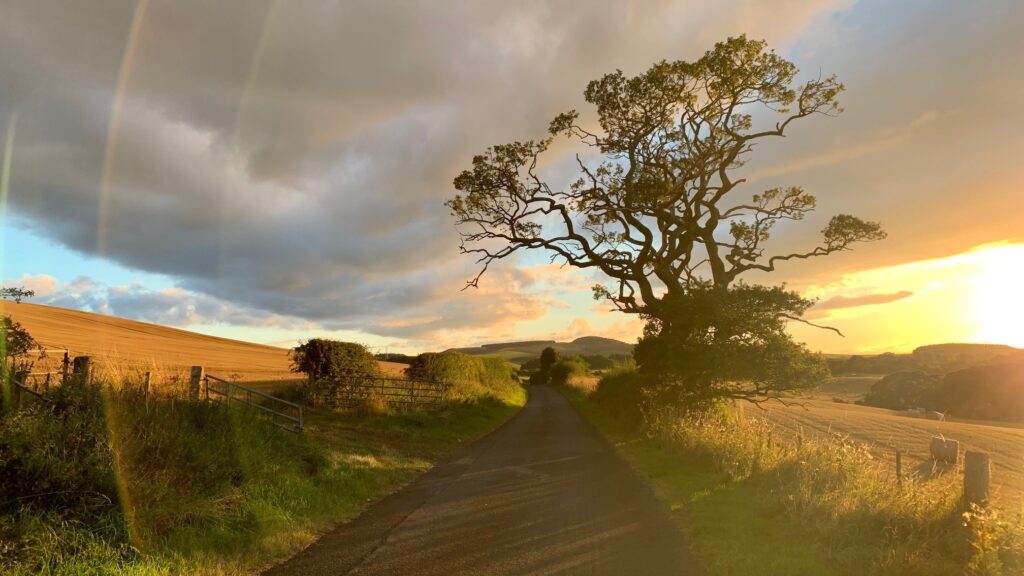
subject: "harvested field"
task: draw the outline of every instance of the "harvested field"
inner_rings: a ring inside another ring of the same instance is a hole
[[[996,500],[1012,509],[1021,505],[1024,498],[1024,425],[952,421],[937,421],[906,416],[896,411],[816,399],[802,401],[803,406],[785,406],[775,403],[767,404],[765,415],[787,435],[795,435],[801,428],[805,434],[837,433],[872,446],[877,457],[892,463],[895,448],[905,453],[904,469],[926,475],[935,473],[929,453],[929,441],[935,435],[960,441],[961,457],[965,450],[988,451],[993,461],[993,490]],[[762,414],[759,410],[748,406],[743,409],[748,417]]]
[[[295,380],[296,374],[291,372],[287,349],[204,335],[183,330],[92,313],[26,303],[17,304],[0,300],[0,315],[7,315],[24,326],[37,341],[51,349],[68,349],[71,356],[91,355],[101,371],[125,373],[152,371],[158,383],[184,377],[191,365],[202,365],[213,375],[249,382]],[[55,369],[60,359],[60,352],[51,352],[48,358],[38,363],[38,370]],[[400,375],[405,365],[380,361],[381,371],[389,375]]]

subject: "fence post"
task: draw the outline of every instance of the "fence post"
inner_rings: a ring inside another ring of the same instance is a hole
[[[63,356],[61,367],[61,384],[66,383],[69,377],[70,359],[68,350],[65,350]]]
[[[74,378],[81,379],[84,383],[89,381],[91,369],[91,358],[88,356],[76,356],[73,361],[72,372]]]
[[[988,453],[972,451],[967,451],[964,456],[964,499],[969,504],[984,504],[989,500],[990,492],[990,482],[991,474],[990,457]]]
[[[146,371],[143,376],[143,389],[144,397],[147,401],[149,396],[151,381],[152,374],[150,371]]]
[[[199,398],[201,383],[205,375],[205,369],[201,366],[192,366],[191,368],[189,392],[189,398],[192,400],[198,400]]]

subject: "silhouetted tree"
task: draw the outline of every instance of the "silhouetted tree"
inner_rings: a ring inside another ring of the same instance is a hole
[[[540,354],[540,369],[545,372],[549,371],[554,364],[558,361],[558,355],[556,351],[553,347],[545,347]]]
[[[735,201],[733,196],[745,179],[734,174],[758,142],[784,137],[792,122],[815,115],[834,116],[841,111],[836,99],[843,87],[833,75],[795,85],[796,66],[744,36],[719,43],[696,62],[660,62],[632,79],[619,70],[589,83],[583,96],[596,107],[597,124],[581,120],[575,109],[554,118],[544,139],[495,146],[473,158],[472,166],[453,180],[459,194],[447,202],[462,233],[461,251],[477,256],[482,269],[467,285],[476,287],[491,263],[523,250],[540,249],[572,267],[597,270],[612,282],[593,286],[595,298],[607,300],[622,312],[641,314],[649,321],[644,340],[664,339],[664,345],[651,346],[669,353],[686,342],[709,341],[716,346],[701,351],[718,354],[746,346],[744,357],[767,355],[796,369],[823,363],[792,342],[781,327],[786,320],[804,321],[801,316],[811,302],[777,288],[733,285],[743,272],[772,272],[782,262],[828,255],[857,243],[886,237],[879,224],[844,214],[834,215],[822,231],[821,243],[809,250],[769,255],[765,247],[775,224],[802,219],[816,207],[816,198],[799,187],[772,188]],[[591,153],[576,157],[579,177],[564,188],[550,184],[538,172],[539,159],[560,134],[583,146]],[[750,324],[724,322],[729,310],[717,308],[698,323],[682,315],[698,302],[708,306],[731,305],[749,297],[742,309],[771,304],[756,317],[772,323],[758,331],[765,338],[750,338],[747,333],[730,331]],[[678,385],[694,390],[721,390],[724,382],[745,375],[741,366],[734,371],[716,370],[714,374],[664,373],[660,383]],[[748,398],[761,398],[778,378],[748,380]],[[755,127],[754,114],[779,116],[771,125]]]

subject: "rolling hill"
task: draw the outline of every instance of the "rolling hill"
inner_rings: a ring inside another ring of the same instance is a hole
[[[538,357],[543,349],[547,347],[552,347],[560,354],[587,356],[588,355],[632,355],[633,345],[615,339],[593,336],[584,336],[569,342],[558,342],[551,340],[541,340],[485,344],[477,347],[457,348],[449,350],[477,356],[499,357],[517,363]]]
[[[165,380],[187,372],[191,365],[203,365],[208,373],[224,378],[236,378],[242,381],[265,381],[295,379],[297,375],[291,372],[287,349],[205,335],[174,328],[93,313],[26,303],[0,302],[0,314],[22,324],[36,340],[51,351],[48,358],[38,363],[40,369],[52,369],[62,354],[60,350],[67,349],[71,356],[92,356],[101,370],[127,372],[151,371]],[[382,372],[395,374],[406,366],[381,361]]]

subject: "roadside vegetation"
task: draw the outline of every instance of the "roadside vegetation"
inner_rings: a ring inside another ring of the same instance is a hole
[[[867,446],[838,435],[783,435],[752,409],[746,417],[722,403],[698,414],[649,405],[643,384],[644,376],[625,368],[606,375],[591,395],[574,388],[563,388],[576,407],[615,444],[620,452],[647,478],[680,523],[712,574],[949,574],[1024,574],[1024,509],[966,508],[960,498],[961,481],[955,472],[928,478],[909,473],[899,485],[890,463],[878,462]]]
[[[144,391],[140,381],[127,375],[116,381],[76,378],[12,405],[10,363],[4,363],[5,399],[0,416],[0,574],[248,574],[299,550],[332,525],[356,516],[364,507],[417,477],[447,452],[486,433],[514,414],[525,401],[525,393],[506,367],[504,380],[497,378],[497,366],[480,373],[459,372],[460,398],[429,410],[422,408],[309,412],[304,433],[285,432],[243,408],[188,398],[168,392]],[[351,346],[337,348],[352,354]]]

